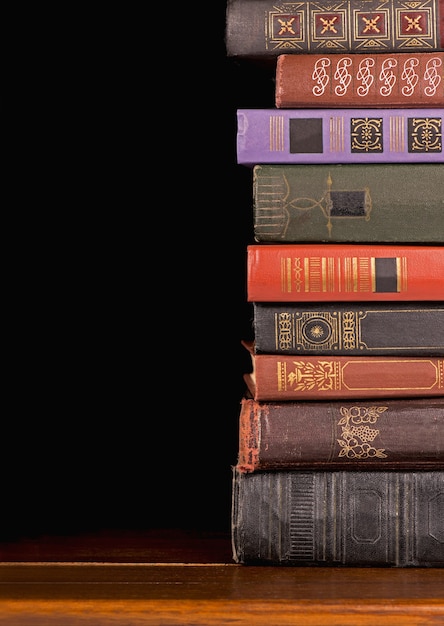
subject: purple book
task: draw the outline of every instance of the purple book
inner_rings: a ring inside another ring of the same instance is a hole
[[[269,164],[387,163],[444,163],[443,146],[443,124],[444,108],[394,109],[333,109],[237,109],[237,162],[244,165]]]

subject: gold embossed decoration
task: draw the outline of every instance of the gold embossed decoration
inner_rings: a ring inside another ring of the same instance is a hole
[[[338,424],[342,429],[342,437],[337,440],[340,446],[339,457],[354,460],[358,459],[381,458],[387,458],[384,448],[375,448],[372,443],[380,433],[379,429],[373,428],[381,414],[386,411],[388,407],[378,406],[365,407],[361,406],[355,406],[351,408],[341,407],[340,411],[342,416]]]

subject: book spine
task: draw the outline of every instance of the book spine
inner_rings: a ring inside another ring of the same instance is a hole
[[[254,359],[255,400],[281,401],[296,400],[319,400],[361,398],[394,398],[444,395],[444,359],[436,357],[387,357],[367,356],[335,357],[319,356],[294,357],[272,354],[255,354]]]
[[[424,53],[403,53],[389,54],[319,55],[295,55],[283,54],[278,56],[276,65],[275,104],[278,108],[289,108],[306,107],[325,108],[396,107],[403,108],[442,107],[444,103],[444,87],[443,72],[444,52]]]
[[[366,301],[431,301],[442,300],[444,289],[444,246],[375,245],[319,244],[252,244],[247,247],[247,298],[249,302]]]
[[[260,401],[289,401],[308,400],[392,398],[427,396],[444,396],[444,359],[436,357],[391,357],[363,356],[339,357],[318,356],[293,357],[282,355],[257,354],[252,357],[254,361],[251,374],[254,379],[254,399]]]
[[[444,469],[444,398],[416,398],[394,400],[343,402],[258,402],[249,398],[242,398],[239,425],[239,451],[237,469],[241,473],[270,470],[318,469],[327,470],[404,470]]]
[[[368,51],[372,53],[437,51],[444,49],[444,0],[424,0],[414,6],[404,0],[390,0],[383,2],[372,0],[361,2],[346,0],[336,3],[308,0],[292,3],[282,0],[276,3],[269,0],[228,0],[226,16],[226,50],[229,57],[272,59],[284,52],[293,54],[308,53],[340,53]]]
[[[253,217],[254,237],[257,242],[312,243],[444,243],[444,232],[442,223],[444,190],[443,164],[376,164],[366,165],[357,163],[342,165],[280,165],[274,164],[256,165],[253,169]]]
[[[444,109],[417,109],[410,109],[241,109],[237,110],[237,163],[245,165],[251,165],[272,163],[287,164],[358,163],[444,163],[442,142]]]
[[[444,356],[444,310],[442,303],[422,302],[417,305],[410,303],[336,303],[314,303],[294,304],[254,302],[253,309],[254,348],[257,354],[266,353],[273,354],[327,356],[341,355]]]
[[[302,566],[380,566],[403,567],[444,567],[443,517],[444,471],[405,472],[393,471],[280,471],[243,474],[233,469],[232,529],[233,560],[242,564]]]

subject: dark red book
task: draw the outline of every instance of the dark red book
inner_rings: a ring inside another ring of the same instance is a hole
[[[431,398],[387,399],[362,401],[282,402],[259,402],[246,397],[241,400],[239,427],[239,449],[237,470],[241,472],[288,469],[335,469],[376,470],[396,469],[401,470],[444,469],[444,397]]]
[[[301,54],[297,55],[283,54],[277,58],[276,69],[275,104],[277,108],[371,108],[376,107],[391,108],[434,108],[444,106],[444,83],[443,74],[444,52],[401,52],[403,53],[355,54]]]
[[[249,302],[315,302],[338,301],[413,301],[442,300],[444,295],[444,246],[432,246],[393,244],[331,244],[327,243],[313,244],[282,244],[255,244],[247,246],[247,297]]]
[[[399,398],[408,397],[444,396],[444,358],[434,357],[332,356],[296,356],[269,354],[255,354],[252,342],[244,341],[243,345],[250,352],[252,364],[251,371],[245,374],[245,381],[254,400],[261,401],[294,401],[307,400]]]

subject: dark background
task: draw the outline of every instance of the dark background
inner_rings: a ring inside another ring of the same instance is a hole
[[[114,529],[133,530],[169,527],[230,531],[231,467],[237,459],[238,415],[249,358],[239,341],[251,335],[251,310],[246,302],[245,279],[246,246],[252,241],[252,172],[236,163],[236,108],[274,106],[274,67],[262,68],[225,58],[225,2],[217,2],[207,11],[187,6],[157,24],[157,39],[144,14],[107,16],[93,36],[81,30],[41,39],[24,77],[28,96],[21,122],[21,150],[16,189],[23,202],[17,218],[19,273],[15,285],[21,302],[10,307],[14,341],[7,383],[12,392],[4,407],[0,469],[3,480],[0,531],[2,539]]]

